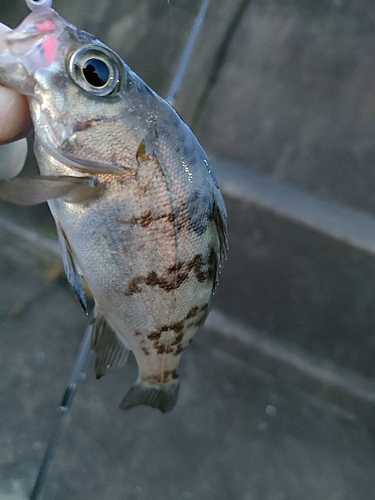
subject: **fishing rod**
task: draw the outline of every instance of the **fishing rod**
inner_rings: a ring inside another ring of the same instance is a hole
[[[91,347],[91,340],[94,321],[93,319],[86,329],[76,358],[71,376],[60,405],[58,409],[58,414],[43,458],[34,487],[30,496],[30,500],[38,500],[45,481],[49,466],[52,460],[59,441],[67,414],[72,405],[79,381],[82,377],[83,368]]]
[[[83,370],[85,362],[91,350],[91,338],[95,320],[93,313],[85,332],[74,363],[72,373],[62,399],[50,438],[32,491],[28,500],[39,500],[47,475],[60,439],[68,413],[72,406],[79,382],[83,377]],[[203,0],[201,6],[197,15],[180,59],[166,98],[167,102],[173,106],[180,91],[191,57],[200,34],[210,1],[211,0]],[[44,6],[52,7],[52,0],[26,0],[27,5],[31,11]]]

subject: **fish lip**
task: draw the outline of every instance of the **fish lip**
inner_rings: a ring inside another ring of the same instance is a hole
[[[8,49],[0,53],[0,84],[4,86],[15,90],[25,95],[33,95],[34,83],[29,72],[24,64],[12,55],[10,53]]]
[[[20,31],[19,32],[17,28],[6,33],[5,37],[5,41],[8,45],[10,52],[13,53],[12,48],[14,44],[20,42],[24,42],[30,39],[35,39],[36,43],[56,32],[56,28],[52,29],[47,29],[41,32],[37,30],[35,25],[27,30]]]
[[[1,34],[0,41],[0,54],[6,50],[7,49],[6,42],[5,37],[6,39],[6,34],[12,30],[7,26],[1,23],[0,24],[0,36]]]
[[[32,12],[21,22],[19,26],[12,30],[9,30],[5,35],[5,42],[10,53],[16,56],[24,55],[46,38],[47,38],[54,34],[57,37],[70,25],[55,11],[52,8],[43,6]],[[35,42],[31,46],[25,47],[25,42],[34,40]],[[52,22],[52,27],[48,26],[48,21]],[[44,27],[43,24],[43,20],[47,22]],[[21,47],[17,49],[19,43]],[[39,26],[43,26],[42,30]]]
[[[10,29],[5,31],[0,53],[0,84],[13,89],[25,95],[34,96],[34,87],[35,83],[33,62],[33,52],[49,37],[53,36],[58,39],[69,25],[52,9],[47,7],[42,7],[36,11],[31,12],[22,22],[19,26],[14,29]],[[37,28],[43,25],[43,29]],[[50,65],[53,61],[48,62]],[[47,23],[50,22],[51,26]]]

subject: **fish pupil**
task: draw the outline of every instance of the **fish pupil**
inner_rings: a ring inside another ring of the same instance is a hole
[[[88,83],[94,87],[102,87],[107,84],[110,77],[110,71],[106,63],[98,59],[93,58],[86,61],[82,70],[85,78]]]

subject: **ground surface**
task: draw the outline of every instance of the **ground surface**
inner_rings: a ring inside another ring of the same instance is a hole
[[[154,410],[143,407],[126,412],[119,410],[118,404],[130,384],[136,378],[136,366],[132,360],[125,368],[96,381],[93,372],[93,358],[89,359],[86,369],[87,376],[79,388],[69,423],[46,484],[44,499],[179,500],[189,499],[200,500],[363,500],[372,498],[375,485],[375,454],[374,439],[359,421],[335,407],[283,383],[269,375],[201,343],[198,337],[184,356],[182,367],[182,386],[178,405],[171,414],[163,415]],[[23,500],[32,487],[51,430],[54,414],[69,376],[86,320],[65,280],[58,277],[58,262],[38,241],[32,242],[12,233],[8,228],[0,228],[0,344],[0,498],[6,500]]]

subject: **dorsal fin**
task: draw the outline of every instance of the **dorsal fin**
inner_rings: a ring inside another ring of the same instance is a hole
[[[99,313],[97,313],[93,329],[92,348],[96,352],[95,368],[97,380],[104,375],[113,367],[120,367],[125,365],[127,360],[130,349],[118,336],[108,323],[106,319]]]
[[[217,232],[218,240],[218,244],[216,247],[216,266],[215,287],[217,287],[219,280],[219,276],[223,265],[223,261],[227,258],[228,244],[228,235],[227,216],[224,203],[221,196],[216,195],[216,198],[214,199],[213,214],[213,220]]]

